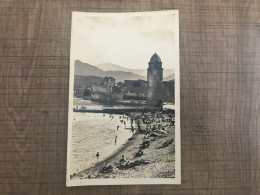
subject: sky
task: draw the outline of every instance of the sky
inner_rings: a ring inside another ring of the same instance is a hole
[[[122,66],[126,68],[139,69],[143,69],[148,67],[148,63],[152,55],[156,52],[161,57],[163,68],[175,69],[174,67],[178,65],[179,56],[178,51],[179,44],[178,35],[178,19],[174,13],[161,14],[163,12],[155,12],[156,15],[147,14],[135,16],[132,14],[127,14],[118,16],[114,14],[110,15],[105,15],[91,14],[80,12],[74,12],[72,20],[71,55],[72,61],[77,60],[94,65],[105,63],[111,63]]]

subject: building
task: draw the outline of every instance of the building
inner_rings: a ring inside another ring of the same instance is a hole
[[[112,77],[104,77],[103,81],[102,82],[98,82],[92,85],[92,92],[110,93],[114,92],[113,91],[113,87],[115,86],[115,79]]]
[[[115,80],[116,82],[115,78],[111,77],[106,77],[108,76],[104,77],[104,78],[101,84],[105,86],[111,87],[115,86],[115,82],[116,84]]]
[[[115,79],[112,77],[104,77],[103,81],[102,82],[98,82],[92,85],[91,90],[91,100],[96,101],[114,101],[123,99],[123,94],[119,93],[120,92],[117,86],[115,86]]]
[[[147,98],[147,81],[141,80],[125,80],[124,83],[122,90],[123,92],[123,98],[126,100],[146,100]]]
[[[162,63],[160,57],[156,53],[151,57],[147,71],[147,81],[141,80],[124,80],[124,82],[118,82],[117,84],[115,78],[111,77],[105,77],[99,82],[97,82],[91,85],[91,89],[88,89],[85,94],[86,98],[93,100],[91,101],[110,102],[130,102],[128,101],[137,102],[147,102],[147,107],[154,109],[162,108],[163,102],[170,103],[174,103],[174,80],[167,81],[163,81],[163,72]]]
[[[147,90],[147,99],[148,107],[161,107],[162,105],[162,88],[163,72],[162,63],[160,57],[155,53],[151,58],[149,63],[149,66],[147,70],[147,81],[148,85]]]
[[[175,80],[172,80],[168,81],[163,81],[163,86],[162,90],[163,92],[162,91],[163,96],[162,98],[163,102],[174,103],[175,101]]]

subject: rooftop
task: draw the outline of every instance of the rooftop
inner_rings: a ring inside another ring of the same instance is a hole
[[[155,53],[155,55],[154,53],[150,60],[150,62],[161,62],[161,58],[158,56],[159,55]]]

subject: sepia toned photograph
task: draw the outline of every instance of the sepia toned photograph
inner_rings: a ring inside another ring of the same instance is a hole
[[[180,123],[179,54],[179,17],[177,9],[167,11],[120,13],[95,13],[73,12],[72,19],[70,61],[70,73],[68,127],[67,173],[66,180],[67,186],[101,185],[162,184],[181,184]]]

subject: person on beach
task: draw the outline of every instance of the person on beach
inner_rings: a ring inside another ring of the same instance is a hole
[[[134,135],[134,128],[132,124],[131,126],[131,130],[133,135]]]
[[[119,128],[119,124],[117,127],[117,131]]]
[[[116,146],[117,139],[117,135],[115,138],[115,144]]]
[[[96,156],[98,159],[99,155],[100,157],[99,152],[97,152]]]
[[[149,128],[147,124],[146,129],[146,134],[149,134]]]
[[[119,162],[122,163],[126,162],[126,159],[124,155],[122,155],[122,157]]]

